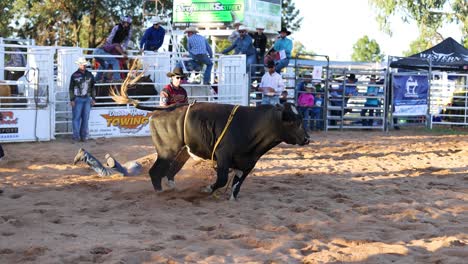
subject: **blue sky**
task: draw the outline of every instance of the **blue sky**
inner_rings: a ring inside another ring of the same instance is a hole
[[[366,35],[371,39],[375,39],[381,48],[381,52],[387,55],[402,56],[402,52],[409,49],[409,44],[418,37],[418,31],[416,25],[404,23],[400,21],[399,17],[393,18],[391,28],[393,32],[392,37],[380,32],[375,17],[375,13],[368,4],[368,0],[295,0],[295,7],[301,11],[300,15],[304,18],[300,32],[295,32],[291,36],[295,41],[299,41],[303,43],[307,50],[311,50],[317,54],[328,55],[331,59],[338,60],[351,60],[352,46],[362,37]],[[450,25],[441,31],[444,37],[452,37],[458,41],[461,37],[460,31],[456,25]]]

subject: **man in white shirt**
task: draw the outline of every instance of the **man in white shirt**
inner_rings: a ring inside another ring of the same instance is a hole
[[[274,61],[269,61],[267,65],[268,71],[262,77],[261,84],[260,82],[259,90],[263,92],[262,104],[269,104],[274,105],[279,104],[279,95],[283,92],[285,87],[284,82],[280,74],[275,71],[275,66]]]

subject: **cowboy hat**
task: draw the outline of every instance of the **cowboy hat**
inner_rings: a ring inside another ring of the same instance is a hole
[[[279,31],[278,32],[278,33],[282,33],[283,32],[287,34],[288,35],[292,34],[291,33],[290,31],[285,28],[283,28]]]
[[[243,23],[238,20],[236,20],[233,22],[233,26],[240,25]]]
[[[185,77],[185,73],[184,75],[182,68],[179,67],[175,67],[172,72],[168,72],[166,75],[168,76],[166,77],[171,77],[176,76]]]
[[[264,30],[265,28],[266,27],[262,24],[260,24],[256,26],[256,29],[259,30]]]
[[[190,27],[188,28],[183,32],[186,33],[190,32],[194,33],[198,33],[197,29],[194,27]]]
[[[246,26],[242,25],[240,27],[239,25],[238,31],[248,31],[248,28]]]
[[[83,57],[79,57],[77,61],[74,62],[79,65],[84,65],[88,66],[89,64],[89,62]]]
[[[121,20],[122,24],[124,22],[126,22],[130,24],[132,23],[132,18],[129,16],[122,16],[120,20]]]
[[[151,19],[151,23],[154,25],[157,24],[161,24],[163,22],[160,18],[156,17],[155,17]]]

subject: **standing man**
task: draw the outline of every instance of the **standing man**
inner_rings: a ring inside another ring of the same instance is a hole
[[[85,67],[89,64],[84,57],[80,57],[75,63],[79,66],[78,70],[72,74],[70,82],[69,91],[70,103],[72,107],[72,116],[73,138],[74,141],[87,141],[89,133],[88,128],[88,124],[91,108],[95,103],[95,96],[96,96],[94,76]]]
[[[152,19],[152,26],[146,29],[146,30],[140,42],[140,50],[151,51],[157,52],[158,50],[162,45],[164,40],[166,30],[161,26],[159,25],[163,22],[158,18],[156,17]]]
[[[264,57],[266,49],[267,42],[267,38],[265,34],[264,33],[264,26],[259,25],[256,29],[258,31],[250,35],[254,40],[253,45],[256,49],[257,60],[257,64],[263,64],[264,62]]]
[[[233,44],[222,51],[223,55],[228,53],[232,50],[234,49],[234,54],[245,54],[246,56],[246,66],[247,72],[251,65],[256,63],[256,51],[253,45],[253,41],[252,37],[248,34],[247,33],[247,27],[243,25],[242,24],[239,28],[239,32],[240,36]]]
[[[268,104],[275,105],[280,103],[279,98],[280,95],[283,91],[285,87],[283,80],[280,74],[275,71],[275,64],[273,61],[269,61],[267,65],[268,71],[262,77],[261,84],[260,82],[259,90],[263,92],[262,104]]]
[[[233,24],[234,30],[228,38],[229,42],[234,43],[240,36],[239,32],[238,31],[239,27],[243,24],[239,21],[237,20],[233,22]]]
[[[282,69],[288,66],[291,55],[293,44],[291,39],[287,38],[291,33],[291,32],[284,28],[279,31],[280,35],[274,44],[274,49],[279,52],[280,56],[279,60],[276,61],[276,65],[275,69],[277,73],[280,73]]]
[[[186,32],[188,37],[187,39],[188,51],[194,63],[202,66],[203,64],[207,66],[206,67],[203,77],[203,84],[209,85],[211,77],[211,72],[213,65],[212,59],[213,55],[212,49],[207,40],[203,36],[199,35],[197,29],[190,27],[184,31]]]
[[[180,67],[176,67],[172,72],[167,72],[167,77],[171,78],[170,84],[166,85],[161,91],[160,96],[160,106],[169,106],[175,104],[188,103],[188,96],[186,90],[180,85],[182,80],[185,76],[182,69]]]

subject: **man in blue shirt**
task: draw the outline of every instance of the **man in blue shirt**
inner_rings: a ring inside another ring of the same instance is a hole
[[[280,59],[276,61],[276,66],[275,68],[276,72],[280,73],[282,69],[288,66],[291,55],[293,44],[291,39],[287,38],[291,33],[291,32],[284,28],[279,31],[280,35],[274,44],[274,49],[280,53]]]
[[[153,51],[158,51],[158,50],[162,45],[164,40],[165,34],[165,29],[161,26],[159,25],[163,22],[158,18],[153,18],[152,21],[152,26],[146,29],[145,33],[140,41],[140,50]]]
[[[187,34],[187,48],[193,62],[200,65],[207,65],[203,77],[203,84],[209,84],[211,76],[211,72],[213,65],[212,59],[213,55],[212,49],[207,40],[203,36],[199,35],[197,29],[190,27],[185,30]]]
[[[240,36],[233,44],[222,51],[223,55],[228,53],[232,50],[234,49],[234,54],[245,54],[246,56],[246,64],[247,70],[249,69],[251,64],[256,64],[256,50],[254,46],[253,45],[253,41],[252,37],[248,34],[246,26],[241,25],[238,30]]]

